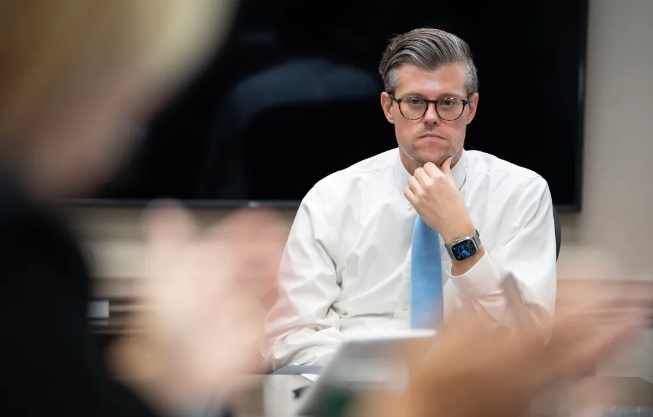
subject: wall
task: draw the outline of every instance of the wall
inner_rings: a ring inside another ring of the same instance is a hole
[[[625,273],[639,275],[638,279],[653,280],[653,245],[650,240],[653,232],[653,0],[590,0],[589,30],[586,81],[585,143],[584,156],[583,206],[582,213],[563,216],[563,250],[560,261],[564,262],[573,256],[572,247],[577,244],[598,246],[614,252],[620,258]],[[616,367],[602,369],[607,374],[639,375],[653,382],[653,331],[648,331],[631,357]]]
[[[617,254],[623,263],[623,273],[653,275],[653,257],[651,240],[653,233],[653,115],[653,0],[590,0],[588,52],[586,79],[587,90],[585,130],[583,210],[579,213],[563,215],[563,246],[560,263],[573,259],[574,247],[589,245],[605,248]],[[99,276],[111,279],[112,284],[121,278],[132,278],[137,271],[139,255],[142,251],[137,211],[126,209],[74,209],[71,213],[95,260]],[[653,382],[653,332],[649,331],[644,336],[632,355],[617,368],[606,368],[600,372],[642,376]],[[208,224],[225,215],[223,210],[202,210],[197,213],[202,222]],[[552,28],[552,41],[559,42],[555,37],[555,28]],[[555,128],[555,119],[550,124]]]

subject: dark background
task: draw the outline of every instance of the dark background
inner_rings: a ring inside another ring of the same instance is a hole
[[[138,204],[156,197],[175,197],[197,205],[241,204],[245,201],[280,200],[289,204],[299,201],[313,184],[326,175],[396,146],[393,129],[385,120],[378,100],[382,86],[377,73],[378,61],[390,36],[424,26],[450,31],[469,43],[480,75],[480,99],[478,115],[468,129],[465,148],[484,151],[538,172],[548,181],[556,207],[560,210],[580,210],[584,73],[587,9],[587,0],[537,0],[438,2],[430,0],[397,0],[312,2],[305,0],[243,0],[225,45],[197,78],[147,126],[146,135],[116,180],[94,196],[96,204]]]

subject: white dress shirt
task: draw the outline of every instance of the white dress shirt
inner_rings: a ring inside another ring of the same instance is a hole
[[[345,338],[381,332],[400,332],[410,328],[410,250],[416,213],[403,194],[410,176],[400,160],[398,149],[393,149],[363,161],[327,177],[316,184],[303,199],[294,221],[281,263],[278,280],[279,298],[269,314],[262,350],[265,358],[276,369],[286,365],[325,364]],[[502,277],[512,273],[526,302],[536,304],[552,315],[555,301],[556,275],[556,247],[551,197],[546,181],[536,173],[479,151],[464,151],[452,172],[485,249],[485,255],[467,272],[460,276],[451,276],[451,260],[441,241],[445,319],[454,309],[473,308],[487,319],[503,324],[508,321],[507,304],[501,285]]]

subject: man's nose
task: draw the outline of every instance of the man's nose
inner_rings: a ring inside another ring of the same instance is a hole
[[[427,110],[424,116],[424,121],[427,123],[436,123],[436,124],[440,122],[440,118],[437,113],[436,108],[436,104],[434,103],[428,103],[427,106]]]

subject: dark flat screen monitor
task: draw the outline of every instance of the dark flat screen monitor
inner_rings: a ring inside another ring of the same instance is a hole
[[[479,72],[480,98],[477,116],[468,128],[465,148],[484,151],[539,173],[548,181],[556,208],[563,211],[580,210],[584,81],[588,0],[534,0],[445,2],[426,0],[396,0],[311,2],[304,0],[242,0],[226,41],[201,73],[147,124],[133,154],[113,181],[80,203],[131,205],[162,197],[181,199],[191,206],[235,206],[255,202],[294,207],[318,179],[396,146],[393,127],[385,120],[380,105],[381,81],[376,68],[390,36],[420,27],[435,27],[454,33],[469,43]]]

